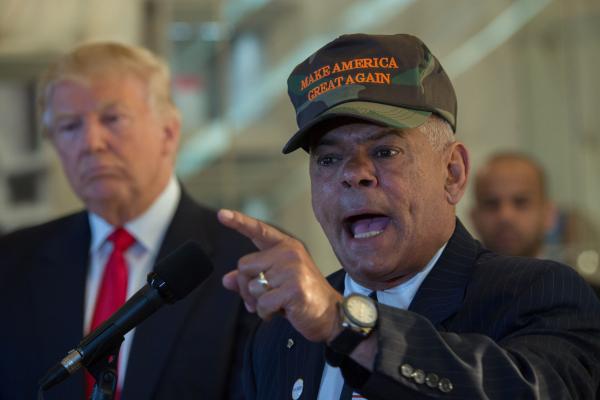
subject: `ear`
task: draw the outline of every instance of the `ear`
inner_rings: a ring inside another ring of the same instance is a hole
[[[447,151],[446,168],[447,175],[446,176],[445,189],[447,201],[453,206],[457,204],[462,197],[466,189],[467,180],[470,169],[470,165],[468,152],[465,146],[459,142],[454,142]]]
[[[168,112],[163,116],[162,125],[163,143],[164,145],[163,150],[165,154],[170,155],[174,159],[176,155],[178,149],[180,137],[180,120],[178,116],[175,112]]]

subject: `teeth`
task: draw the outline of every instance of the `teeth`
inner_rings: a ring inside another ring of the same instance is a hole
[[[355,240],[356,239],[360,239],[373,237],[383,233],[383,230],[379,230],[377,231],[371,231],[362,233],[358,233],[354,235]]]

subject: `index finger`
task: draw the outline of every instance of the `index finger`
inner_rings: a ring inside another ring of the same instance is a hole
[[[225,209],[218,210],[218,220],[224,225],[235,230],[250,239],[259,250],[265,250],[287,239],[288,236],[271,226],[261,221],[236,211]]]

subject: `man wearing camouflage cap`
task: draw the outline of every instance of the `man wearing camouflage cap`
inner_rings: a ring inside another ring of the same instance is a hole
[[[469,169],[467,148],[455,139],[457,101],[450,81],[436,58],[420,40],[410,35],[379,36],[358,34],[339,37],[299,64],[288,79],[289,94],[296,111],[299,130],[284,147],[284,154],[302,147],[309,155],[313,210],[344,269],[325,279],[301,243],[272,227],[232,210],[220,210],[220,221],[253,240],[259,251],[240,258],[237,269],[224,276],[224,286],[241,294],[249,311],[256,311],[264,320],[246,350],[245,391],[249,399],[396,399],[405,398],[502,399],[595,398],[600,391],[600,303],[585,282],[569,267],[553,262],[500,256],[485,249],[473,239],[455,216],[455,207],[465,191]]]

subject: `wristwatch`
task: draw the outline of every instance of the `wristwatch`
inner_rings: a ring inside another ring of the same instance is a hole
[[[341,333],[337,336],[329,343],[329,347],[337,353],[348,355],[364,340],[368,337],[376,325],[378,314],[376,302],[368,296],[357,294],[349,294],[339,305],[342,329]]]

